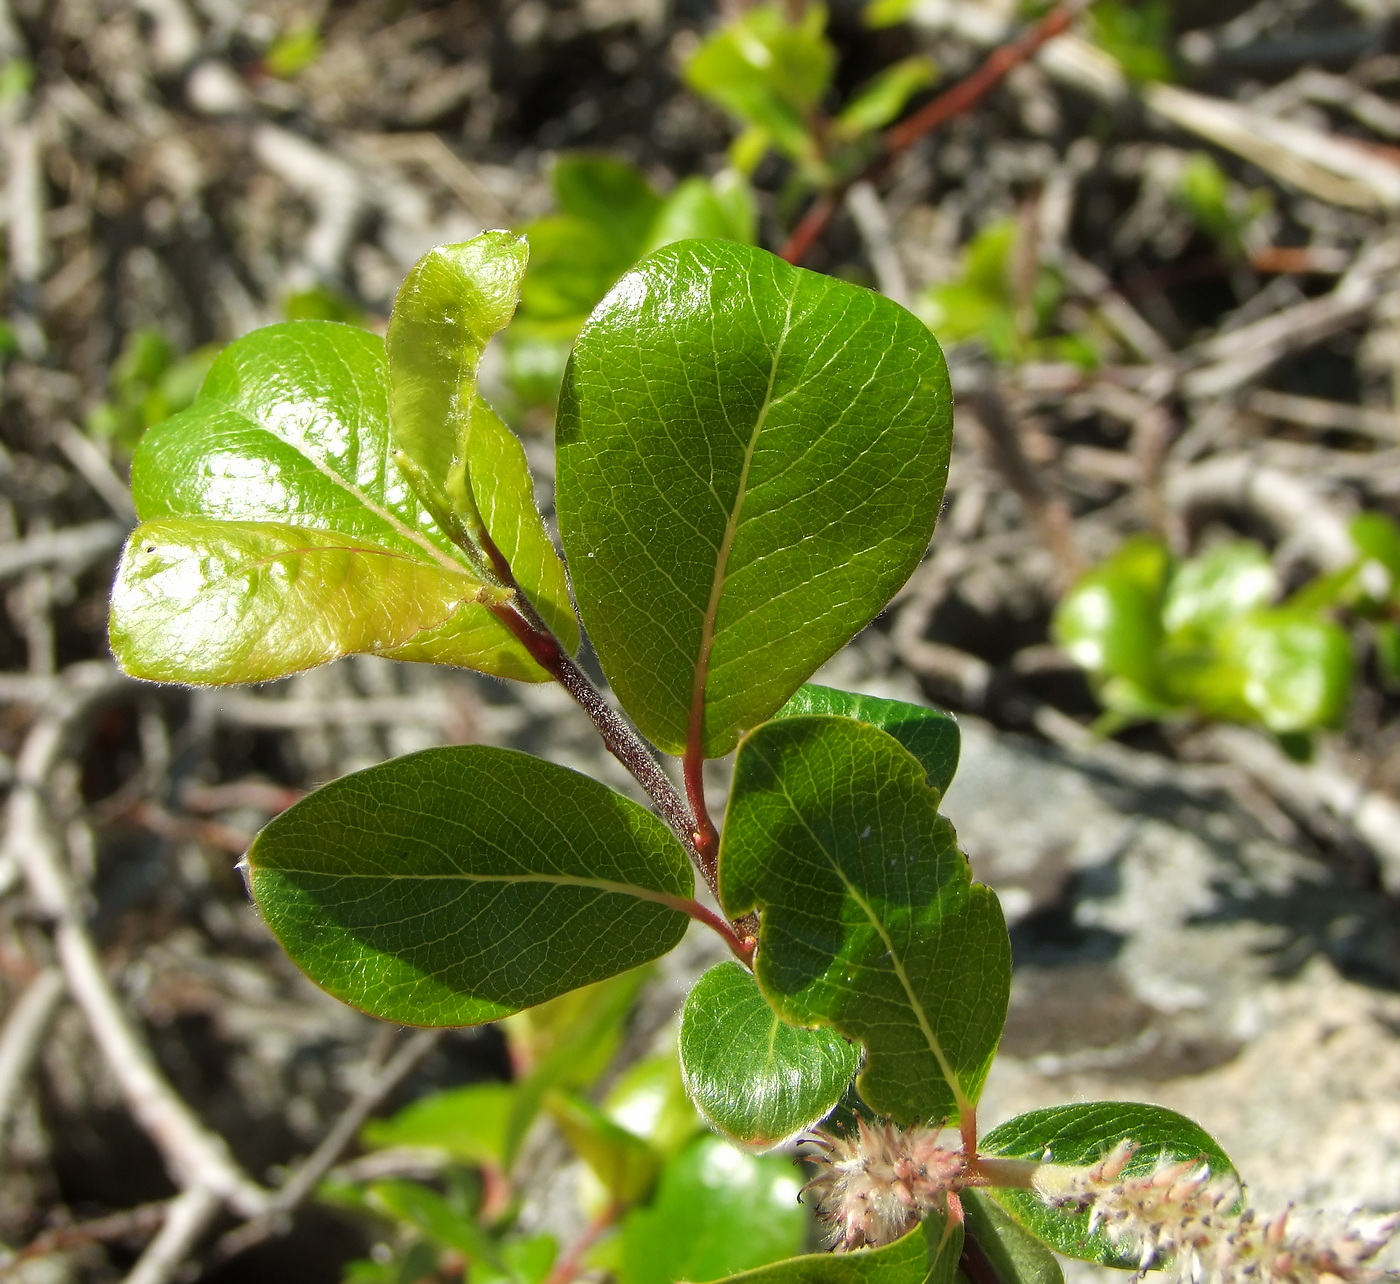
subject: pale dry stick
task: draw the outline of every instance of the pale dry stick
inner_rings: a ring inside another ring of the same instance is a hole
[[[122,1284],[166,1284],[175,1276],[194,1248],[197,1242],[221,1211],[221,1198],[206,1187],[197,1185],[186,1190],[170,1204],[163,1225],[124,1280]]]
[[[1390,443],[1400,439],[1400,416],[1396,412],[1261,389],[1251,394],[1246,403],[1246,408],[1266,418],[1323,431],[1341,431]]]
[[[1204,399],[1236,393],[1280,360],[1341,331],[1366,315],[1387,290],[1393,289],[1400,270],[1400,238],[1390,238],[1367,249],[1333,291],[1207,341],[1186,356],[1188,364],[1198,366],[1182,377],[1180,388],[1189,398]]]
[[[7,140],[8,274],[11,278],[16,309],[16,335],[22,354],[32,360],[41,357],[47,346],[39,316],[39,289],[47,266],[48,250],[44,229],[44,185],[39,123],[32,118],[10,120],[6,125]]]
[[[58,968],[50,967],[42,970],[29,983],[0,1030],[0,1157],[3,1156],[9,1125],[32,1067],[40,1054],[51,1023],[58,1011],[65,993],[63,974]]]
[[[411,724],[441,727],[456,720],[460,715],[451,705],[440,698],[423,696],[383,696],[362,698],[273,700],[240,692],[220,691],[215,698],[219,721],[231,725],[267,729],[296,730],[311,726],[334,727]]]
[[[69,875],[48,805],[49,779],[68,746],[73,728],[95,704],[114,693],[127,681],[110,664],[89,662],[67,669],[65,697],[50,707],[28,734],[17,762],[16,781],[8,805],[5,848],[23,869],[36,909],[53,923],[55,948],[69,988],[132,1114],[158,1148],[177,1183],[189,1193],[199,1191],[249,1217],[264,1208],[267,1194],[238,1169],[223,1139],[206,1129],[161,1073],[150,1050],[125,1013],[105,973],[97,948],[86,928],[79,897]]]
[[[89,485],[105,502],[119,520],[126,523],[134,520],[136,515],[129,487],[114,470],[109,459],[93,440],[71,423],[61,421],[51,427],[51,437],[60,450]]]
[[[320,1181],[337,1162],[374,1109],[414,1070],[439,1042],[444,1032],[440,1029],[415,1030],[376,1070],[351,1100],[323,1139],[271,1197],[264,1212],[222,1237],[214,1251],[217,1259],[226,1260],[268,1237],[285,1232],[290,1217],[311,1195]]]
[[[158,1231],[163,1224],[173,1199],[135,1206],[118,1213],[88,1221],[55,1227],[42,1233],[23,1247],[12,1252],[0,1254],[0,1279],[10,1278],[15,1268],[23,1262],[64,1252],[70,1249],[95,1243],[125,1240],[139,1236],[144,1239]]]
[[[344,263],[365,205],[365,189],[360,175],[353,165],[300,135],[270,124],[261,124],[253,134],[253,151],[259,162],[311,202],[314,211],[313,224],[304,241],[304,261],[313,281],[334,281],[343,277]]]
[[[895,241],[894,232],[888,213],[873,184],[866,180],[858,180],[846,194],[846,205],[865,245],[880,293],[902,306],[909,307],[911,298],[907,275]]]
[[[18,542],[0,546],[0,580],[11,578],[32,570],[56,566],[74,573],[80,572],[120,546],[126,535],[126,527],[110,520],[100,520],[53,531],[37,533]]]

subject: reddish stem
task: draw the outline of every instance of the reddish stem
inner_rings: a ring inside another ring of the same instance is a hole
[[[873,178],[910,145],[955,116],[978,104],[1012,69],[1035,54],[1044,44],[1066,31],[1083,3],[1078,0],[1057,6],[1021,36],[995,49],[974,72],[884,134],[880,152],[859,172],[816,198],[781,249],[780,257],[793,264],[801,263],[825,230],[846,191],[858,180]]]
[[[703,768],[704,764],[703,752],[696,738],[687,744],[683,759],[684,778],[687,797],[695,822],[693,841],[699,860],[699,868],[712,892],[718,895],[717,871],[719,835],[709,814],[704,792]]]
[[[621,1211],[618,1203],[612,1203],[594,1218],[564,1256],[558,1261],[546,1280],[544,1284],[568,1284],[579,1274],[584,1256],[605,1231],[615,1222]]]
[[[741,936],[725,919],[694,899],[668,899],[666,903],[679,910],[712,929],[723,938],[736,958],[748,969],[752,970],[756,941],[752,936]]]

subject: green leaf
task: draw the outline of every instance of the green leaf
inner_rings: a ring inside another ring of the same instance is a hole
[[[373,1183],[367,1192],[369,1205],[382,1213],[408,1223],[437,1243],[464,1255],[470,1261],[481,1260],[494,1262],[498,1259],[495,1245],[471,1218],[451,1205],[435,1191],[417,1182],[401,1179]]]
[[[1088,24],[1094,42],[1117,60],[1130,80],[1137,82],[1173,80],[1173,67],[1169,44],[1172,34],[1172,7],[1168,0],[1148,0],[1144,3],[1129,3],[1125,0],[1098,0],[1088,12]]]
[[[506,1163],[506,1130],[516,1091],[514,1084],[482,1083],[433,1093],[410,1103],[390,1118],[366,1122],[361,1134],[367,1145],[378,1148],[422,1147],[440,1150],[456,1161],[469,1164],[489,1163],[502,1168]]]
[[[1140,1148],[1124,1170],[1128,1176],[1151,1173],[1161,1158],[1178,1161],[1205,1158],[1217,1174],[1234,1174],[1234,1167],[1211,1136],[1188,1118],[1162,1107],[1136,1103],[1102,1102],[1062,1105],[1029,1112],[1000,1125],[981,1140],[981,1153],[1077,1167],[1091,1166],[1126,1138],[1137,1142]],[[1136,1271],[1140,1262],[1116,1250],[1102,1228],[1089,1235],[1090,1210],[1073,1212],[1049,1207],[1032,1191],[997,1187],[987,1191],[1030,1234],[1067,1256]]]
[[[803,1025],[826,1024],[866,1045],[867,1061],[857,1086],[872,1108],[905,1124],[955,1117],[976,1102],[1002,1031],[1010,986],[1009,941],[998,901],[990,889],[973,883],[949,822],[937,814],[938,794],[928,786],[924,766],[884,731],[842,718],[810,716],[769,723],[751,734],[740,747],[721,845],[719,878],[722,904],[731,917],[762,908],[756,975],[765,995],[784,1020]]]
[[[885,68],[863,87],[839,114],[836,121],[838,132],[852,139],[880,129],[892,122],[901,114],[910,98],[920,90],[934,83],[938,76],[938,66],[926,56],[912,56]]]
[[[918,320],[884,297],[789,265],[762,250],[714,240],[681,242],[655,253],[620,281],[581,332],[565,379],[557,438],[559,521],[583,618],[613,688],[644,734],[666,752],[681,753],[694,723],[707,757],[728,754],[744,730],[769,718],[811,672],[875,616],[920,560],[931,534],[946,476],[950,429],[949,388],[942,353]]]
[[[1200,556],[1183,562],[1171,578],[1162,610],[1165,629],[1172,635],[1208,638],[1231,621],[1271,601],[1278,589],[1277,577],[1268,555],[1257,545],[1247,541],[1235,541],[1220,545]]]
[[[389,375],[383,342],[376,336],[352,326],[325,322],[297,322],[263,328],[229,345],[213,364],[195,403],[147,432],[133,455],[131,492],[141,519],[201,518],[219,522],[274,523],[349,536],[422,563],[472,575],[464,555],[429,518],[392,461],[393,447],[389,429]],[[504,625],[480,605],[466,605],[442,626],[388,653],[397,658],[457,664],[505,677],[542,681],[548,678]],[[193,577],[186,586],[191,602],[199,595],[199,581]]]
[[[1227,664],[1237,667],[1244,675],[1243,696],[1262,723],[1274,732],[1285,733],[1338,724],[1345,713],[1350,694],[1353,666],[1351,646],[1347,633],[1337,623],[1315,616],[1282,609],[1255,611],[1231,624],[1219,637],[1219,648]]]
[[[747,1154],[710,1135],[698,1138],[665,1167],[652,1205],[632,1211],[623,1223],[619,1284],[671,1284],[680,1280],[708,1281],[789,1257],[801,1250],[810,1217],[797,1201],[802,1181],[791,1158]]]
[[[281,944],[317,984],[348,1003],[387,1020],[425,1026],[461,1026],[489,1021],[647,962],[677,945],[689,920],[670,903],[693,895],[693,878],[683,852],[662,822],[641,807],[585,776],[516,751],[482,745],[425,750],[348,775],[318,790],[273,820],[257,837],[247,857],[252,895]]]
[[[828,1029],[805,1029],[781,1022],[760,991],[752,974],[735,962],[724,962],[708,970],[693,987],[682,1010],[679,1044],[681,1068],[690,1097],[706,1119],[731,1138],[749,1145],[771,1147],[819,1122],[837,1105],[860,1065],[860,1049]]]
[[[630,1132],[645,1139],[659,1152],[669,1158],[703,1126],[685,1090],[677,1057],[672,1053],[643,1058],[624,1071],[603,1102],[606,1115]]]
[[[112,594],[110,637],[112,652],[127,673],[151,680],[201,685],[267,681],[353,653],[387,653],[451,619],[464,603],[509,599],[508,591],[482,584],[454,562],[421,560],[346,533],[256,522],[169,520],[138,525],[126,544]]]
[[[596,1106],[577,1095],[553,1091],[545,1097],[545,1104],[556,1125],[572,1149],[589,1167],[616,1203],[629,1208],[644,1200],[654,1185],[662,1163],[661,1155],[644,1140],[622,1127]]]
[[[808,5],[796,21],[791,20],[786,9],[777,3],[755,6],[725,24],[702,44],[684,68],[687,85],[745,123],[763,129],[780,149],[797,160],[813,160],[817,150],[807,122],[828,88],[835,68],[835,50],[823,34],[826,17],[824,5]]]
[[[1002,1284],[1064,1284],[1063,1272],[1057,1260],[1044,1243],[1026,1230],[985,1192],[968,1188],[960,1193],[965,1214],[967,1231],[992,1263]]]
[[[955,1228],[945,1237],[943,1220],[932,1217],[895,1242],[878,1249],[846,1253],[829,1252],[805,1255],[730,1277],[725,1284],[950,1284],[955,1279],[963,1279],[956,1271],[962,1237],[960,1228]]]
[[[875,726],[889,734],[922,763],[928,776],[928,783],[941,794],[946,793],[956,771],[960,750],[960,735],[956,719],[948,712],[893,699],[856,694],[807,682],[775,715],[775,719],[797,716],[820,714],[852,718]]]
[[[553,170],[552,181],[558,206],[564,213],[602,228],[610,229],[618,240],[639,243],[647,234],[662,202],[636,167],[608,155],[584,152],[568,154],[559,158]]]
[[[668,195],[650,229],[645,251],[650,252],[680,240],[703,238],[729,239],[748,244],[754,242],[756,231],[756,214],[750,189],[741,176],[731,169],[711,180],[696,175],[685,179]]]
[[[1081,666],[1096,674],[1123,678],[1146,692],[1154,692],[1158,684],[1158,651],[1162,642],[1161,603],[1172,561],[1164,544],[1146,537],[1129,540],[1109,559],[1080,578],[1061,601],[1053,620],[1053,633],[1060,646]]]
[[[477,368],[486,344],[509,323],[518,303],[528,252],[525,242],[507,232],[487,232],[467,242],[435,248],[417,262],[398,292],[386,337],[393,439],[471,526],[479,515],[528,596],[569,651],[578,648],[579,636],[563,568],[539,514],[523,446],[478,393]]]

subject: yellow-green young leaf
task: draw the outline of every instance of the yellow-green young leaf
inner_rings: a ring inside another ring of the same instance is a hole
[[[167,519],[140,524],[127,541],[112,594],[110,636],[113,653],[127,673],[150,680],[205,685],[267,681],[353,653],[386,653],[452,618],[464,603],[507,599],[507,591],[483,584],[449,559],[424,560],[346,533],[266,523]]]
[[[251,894],[283,947],[317,984],[337,997],[383,1019],[423,1026],[460,1026],[486,1022],[648,962],[677,945],[689,920],[672,904],[693,894],[693,877],[683,851],[662,822],[645,809],[587,777],[519,752],[484,745],[425,750],[346,776],[318,790],[273,820],[257,837],[247,857]]]
[[[458,1162],[473,1164],[489,1163],[503,1168],[507,1162],[506,1131],[516,1089],[514,1084],[480,1083],[430,1094],[414,1101],[389,1118],[367,1122],[361,1134],[366,1144],[374,1148],[419,1147],[441,1150]]]
[[[981,1140],[980,1149],[983,1154],[1079,1167],[1094,1164],[1126,1138],[1138,1143],[1139,1148],[1125,1169],[1125,1176],[1140,1176],[1152,1172],[1161,1160],[1180,1161],[1206,1160],[1216,1175],[1234,1174],[1234,1166],[1214,1139],[1198,1125],[1178,1113],[1158,1106],[1126,1102],[1071,1103],[1027,1112],[995,1128]],[[1052,1209],[1030,1190],[994,1187],[987,1192],[1032,1236],[1067,1256],[1127,1269],[1138,1269],[1139,1260],[1115,1248],[1102,1226],[1090,1233],[1091,1210]]]
[[[643,1201],[652,1189],[661,1166],[662,1156],[647,1142],[618,1124],[596,1106],[575,1094],[552,1091],[545,1098],[546,1108],[571,1148],[590,1168],[614,1201],[625,1209]]]
[[[485,1234],[470,1215],[448,1203],[439,1193],[420,1183],[402,1179],[375,1182],[367,1192],[369,1205],[378,1212],[409,1224],[442,1246],[451,1249],[473,1261],[499,1263],[499,1251],[495,1242]]]
[[[809,716],[770,722],[745,739],[738,753],[719,857],[720,900],[731,917],[762,909],[755,973],[764,994],[782,1017],[799,1025],[824,1024],[865,1044],[867,1060],[856,1086],[871,1108],[906,1124],[956,1118],[977,1100],[1003,1029],[1010,983],[1010,944],[998,901],[990,889],[973,883],[950,824],[937,813],[938,794],[928,784],[924,766],[892,737],[870,725],[839,717]]]
[[[306,321],[266,327],[241,338],[220,353],[192,406],[147,431],[133,457],[132,496],[141,519],[201,518],[216,521],[274,523],[347,535],[424,562],[471,574],[466,557],[430,519],[393,462],[394,447],[389,428],[389,376],[384,344],[377,336],[346,324]],[[387,654],[461,665],[504,677],[541,681],[548,679],[506,627],[482,605],[469,604],[440,627]]]
[[[724,962],[708,970],[693,987],[683,1007],[679,1040],[681,1068],[692,1102],[713,1125],[738,1142],[761,1147],[771,1147],[819,1122],[838,1104],[860,1065],[860,1049],[829,1029],[795,1027],[780,1020],[761,992],[752,974],[735,962]]]
[[[885,69],[864,86],[839,114],[836,122],[839,133],[853,138],[884,127],[901,114],[910,98],[920,90],[932,84],[938,78],[938,66],[926,56],[914,56],[903,60]]]
[[[1239,670],[1243,678],[1242,695],[1261,723],[1276,733],[1289,733],[1338,724],[1344,715],[1350,695],[1353,661],[1350,639],[1340,625],[1319,616],[1284,609],[1253,611],[1223,628],[1217,645],[1228,667]]]
[[[576,649],[579,639],[563,569],[534,502],[533,485],[522,445],[478,393],[477,368],[487,342],[508,324],[518,304],[528,253],[524,239],[494,230],[462,243],[437,247],[417,262],[400,288],[389,324],[387,341],[393,438],[461,515],[471,521],[477,511],[530,599],[569,650]]]
[[[579,337],[564,384],[558,434],[558,517],[583,618],[613,688],[643,733],[666,752],[680,753],[694,731],[707,757],[727,754],[744,731],[769,718],[816,668],[874,617],[917,564],[930,538],[946,476],[951,425],[947,370],[935,340],[911,314],[875,293],[785,264],[765,251],[724,241],[681,241],[645,259],[600,304]]]

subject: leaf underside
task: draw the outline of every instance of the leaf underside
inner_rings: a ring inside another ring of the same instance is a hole
[[[335,780],[272,820],[248,852],[249,886],[268,924],[293,959],[326,991],[376,1016],[416,1026],[461,1026],[489,1021],[647,962],[674,948],[686,929],[687,917],[664,901],[693,895],[693,877],[683,852],[661,820],[592,779],[520,752],[482,745],[425,750]]]
[[[681,753],[694,729],[708,757],[729,753],[743,731],[771,717],[808,675],[874,617],[916,565],[929,541],[946,477],[950,434],[949,386],[942,354],[922,323],[880,295],[786,264],[764,251],[724,241],[685,241],[661,249],[623,277],[597,308],[579,336],[564,383],[557,436],[559,520],[581,613],[611,684],[642,732],[666,752]]]
[[[769,723],[745,739],[738,754],[720,853],[720,894],[730,917],[762,908],[756,975],[766,997],[783,1018],[798,1025],[824,1024],[865,1044],[867,1060],[857,1088],[872,1108],[905,1124],[951,1118],[976,1101],[1001,1034],[1009,991],[1009,943],[998,900],[988,888],[973,883],[950,824],[937,813],[937,793],[928,786],[923,765],[886,733],[866,724],[830,716],[803,716]]]

